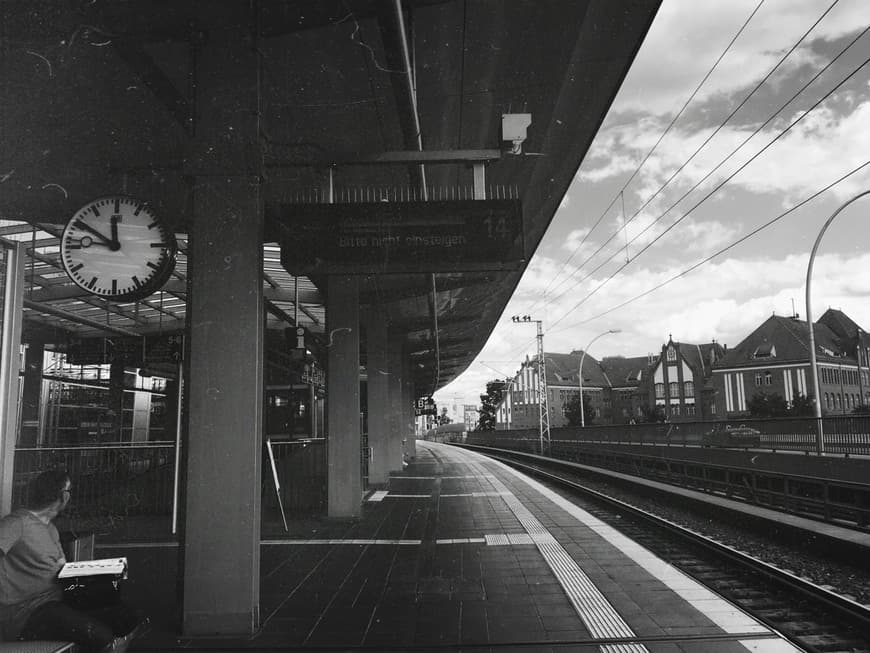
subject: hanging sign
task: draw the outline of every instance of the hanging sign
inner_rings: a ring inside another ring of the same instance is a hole
[[[416,272],[452,272],[518,269],[523,263],[524,253],[521,202],[517,200],[454,200],[448,201],[285,205],[267,213],[281,234],[282,264],[290,273],[312,275],[324,273],[360,274]]]
[[[139,337],[128,337],[120,336],[83,338],[70,337],[67,344],[67,363],[74,365],[87,365],[108,364],[118,360],[132,367],[141,366],[145,364],[176,364],[182,361],[184,336],[180,334],[161,334]]]

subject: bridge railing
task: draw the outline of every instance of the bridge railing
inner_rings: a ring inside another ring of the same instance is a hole
[[[747,419],[694,422],[652,423],[617,425],[592,425],[584,427],[564,427],[551,429],[551,441],[560,440],[610,444],[688,446],[722,446],[747,447],[774,450],[815,452],[817,445],[817,423],[814,417],[799,418]],[[824,449],[829,453],[856,455],[870,455],[870,415],[823,417]],[[474,444],[493,444],[497,442],[531,452],[541,450],[538,429],[515,429],[517,430],[473,431],[468,433],[468,442]],[[732,442],[727,436],[734,433]]]

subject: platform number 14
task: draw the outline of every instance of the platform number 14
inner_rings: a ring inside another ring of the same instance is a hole
[[[504,216],[493,218],[493,216],[489,216],[483,220],[487,230],[487,237],[491,239],[495,238],[502,239],[507,239],[509,235],[506,218]]]

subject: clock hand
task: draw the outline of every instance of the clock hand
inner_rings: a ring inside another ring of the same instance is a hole
[[[76,248],[87,248],[93,246],[99,246],[106,247],[110,249],[114,249],[111,242],[102,242],[96,241],[89,236],[84,236],[79,239],[79,246]]]
[[[81,220],[77,220],[74,224],[75,227],[85,230],[98,237],[104,243],[110,246],[114,246],[114,242],[97,230],[90,225]]]
[[[121,247],[120,243],[118,239],[118,223],[120,219],[120,216],[113,216],[110,218],[111,232],[111,242],[109,246],[112,251],[118,251]]]

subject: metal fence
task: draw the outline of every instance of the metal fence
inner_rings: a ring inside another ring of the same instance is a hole
[[[72,492],[68,509],[64,514],[65,520],[76,523],[76,528],[83,531],[102,532],[114,529],[119,523],[132,516],[168,516],[172,514],[175,443],[136,444],[43,448],[17,448],[15,454],[12,501],[15,506],[27,505],[29,481],[44,470],[65,469],[72,479]]]
[[[712,440],[710,435],[744,427],[758,432],[757,443],[751,447],[773,450],[816,452],[818,444],[818,423],[814,417],[781,419],[747,419],[710,422],[649,423],[629,425],[594,425],[583,427],[564,427],[551,429],[551,441],[564,440],[611,444],[686,446],[725,446],[720,439]],[[852,455],[870,455],[870,415],[822,417],[824,452]],[[503,443],[513,445],[526,451],[540,451],[538,429],[501,430],[468,433],[468,443],[483,444]],[[734,446],[748,446],[735,441]]]

